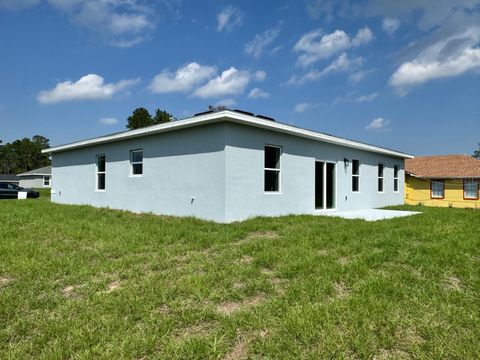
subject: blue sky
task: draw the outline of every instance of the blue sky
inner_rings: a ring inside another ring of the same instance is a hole
[[[5,142],[38,134],[47,136],[54,145],[124,130],[126,119],[136,107],[144,106],[152,112],[158,107],[168,111],[178,118],[184,118],[206,109],[208,105],[222,104],[274,117],[279,121],[416,154],[472,153],[480,139],[480,0],[357,1],[341,0],[274,1],[114,0],[0,0],[0,138]]]

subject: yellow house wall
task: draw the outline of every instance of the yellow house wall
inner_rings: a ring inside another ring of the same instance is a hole
[[[445,199],[430,199],[430,183],[428,180],[420,179],[407,175],[406,174],[405,183],[405,203],[409,205],[417,205],[419,204],[428,206],[451,207],[474,208],[480,208],[480,200],[464,200],[463,195],[463,180],[445,180]]]

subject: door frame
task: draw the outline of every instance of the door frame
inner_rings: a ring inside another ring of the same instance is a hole
[[[320,162],[324,164],[323,167],[323,176],[324,180],[323,185],[323,205],[320,209],[315,207],[315,203],[316,189],[315,191],[316,183],[316,178],[314,178],[314,197],[313,196],[314,210],[317,211],[336,211],[337,207],[337,194],[338,188],[337,190],[338,176],[338,165],[336,161],[328,160],[324,160],[315,158],[314,167],[314,177],[316,176],[316,163]],[[327,179],[327,163],[334,164],[334,192],[333,197],[335,206],[331,208],[326,209],[327,199],[327,185],[326,187]]]

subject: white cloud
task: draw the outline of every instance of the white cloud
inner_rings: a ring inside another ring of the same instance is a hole
[[[37,5],[40,1],[41,0],[0,0],[0,8],[3,8],[9,10],[23,10],[23,9]]]
[[[234,99],[228,98],[226,99],[224,99],[217,102],[214,106],[219,107],[223,106],[226,107],[230,107],[236,105],[237,105],[237,103]]]
[[[387,17],[383,19],[382,24],[382,29],[390,35],[393,35],[398,29],[400,25],[400,20],[396,18]]]
[[[111,45],[119,47],[130,47],[140,43],[147,39],[153,30],[160,15],[164,10],[169,11],[173,10],[172,4],[174,1],[163,1],[155,3],[150,3],[140,0],[45,0],[54,8],[67,15],[71,22],[92,32],[98,35]]]
[[[259,88],[253,88],[250,92],[248,96],[249,98],[254,99],[267,98],[271,95],[269,93]]]
[[[439,40],[428,46],[420,52],[417,56],[410,60],[403,62],[390,78],[389,83],[399,94],[404,95],[414,87],[435,79],[453,77],[458,76],[473,70],[480,69],[480,47],[478,46],[480,41],[480,26],[473,26],[464,31]]]
[[[251,41],[246,44],[244,51],[248,54],[256,58],[259,58],[267,47],[277,38],[280,32],[280,28],[279,26],[271,28],[260,34],[255,35]]]
[[[217,27],[217,31],[221,32],[225,30],[230,32],[236,28],[240,27],[243,21],[243,12],[238,8],[228,5],[217,15],[217,19],[218,23]]]
[[[374,36],[372,32],[368,27],[363,27],[365,28],[360,29],[353,39],[352,38],[351,46],[356,47],[361,46],[367,44],[371,41],[373,40]]]
[[[206,81],[215,75],[216,71],[215,67],[201,65],[195,62],[192,62],[182,67],[178,68],[174,73],[167,70],[162,70],[152,81],[150,85],[150,90],[155,93],[186,92],[191,91],[196,86]]]
[[[118,123],[118,120],[116,118],[110,117],[106,117],[104,118],[100,118],[99,122],[103,125],[114,125]]]
[[[317,107],[317,104],[307,103],[309,102],[305,102],[303,103],[295,104],[294,111],[298,113],[302,113],[310,109]]]
[[[373,131],[388,131],[391,129],[387,127],[390,125],[390,121],[383,118],[383,117],[373,119],[366,127],[366,130]]]
[[[379,94],[377,92],[373,92],[375,93],[372,93],[360,96],[355,99],[355,102],[360,103],[366,102],[370,102],[377,98]]]
[[[210,80],[204,85],[194,91],[193,96],[202,98],[206,98],[226,96],[237,95],[243,93],[245,88],[250,82],[252,75],[247,71],[238,70],[234,67],[230,67],[230,68],[222,72],[222,74]]]
[[[363,70],[357,71],[351,74],[348,79],[351,83],[355,84],[359,82],[369,75],[375,71],[376,70],[370,69],[368,70]]]
[[[254,77],[255,81],[261,82],[265,80],[267,75],[265,71],[261,70],[259,70],[255,72]]]
[[[328,34],[323,34],[322,30],[318,29],[305,34],[299,40],[294,47],[294,51],[300,53],[297,63],[302,66],[307,66],[317,61],[328,58],[340,52],[369,43],[374,38],[373,34],[369,28],[365,26],[365,28],[360,29],[353,39],[353,40],[342,30],[336,30],[332,33]]]
[[[425,31],[433,28],[441,24],[455,12],[462,11],[468,12],[473,10],[480,5],[480,0],[427,0],[403,1],[368,0],[365,6],[361,6],[359,10],[368,16],[404,17],[414,14],[418,21],[418,27]],[[478,23],[478,14],[477,21]]]
[[[133,85],[139,82],[139,79],[122,80],[116,83],[107,84],[101,76],[94,74],[88,74],[88,75],[81,77],[77,82],[67,81],[59,83],[51,90],[44,90],[39,92],[37,99],[40,103],[45,104],[55,103],[69,101],[94,100],[103,100],[112,98],[112,96]]]
[[[301,85],[306,82],[313,81],[317,80],[322,77],[332,73],[347,72],[359,67],[362,64],[363,60],[361,57],[350,58],[346,53],[342,53],[341,55],[325,68],[321,70],[314,69],[309,71],[305,74],[299,77],[295,76],[291,77],[287,84]]]

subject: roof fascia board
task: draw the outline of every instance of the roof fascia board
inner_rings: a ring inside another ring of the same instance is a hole
[[[175,130],[214,122],[227,121],[289,134],[302,137],[357,149],[403,158],[413,158],[412,155],[354,141],[291,126],[227,110],[223,111],[202,115],[183,120],[130,131],[76,142],[58,146],[42,150],[42,153],[52,153],[105,143],[123,140]]]

